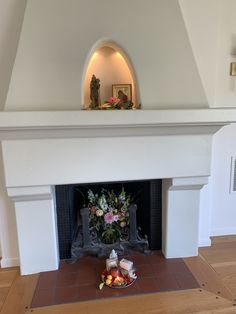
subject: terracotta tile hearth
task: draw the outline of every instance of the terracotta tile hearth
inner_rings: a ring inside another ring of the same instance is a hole
[[[100,275],[105,267],[105,259],[99,259],[95,257],[85,257],[79,260],[74,264],[69,264],[65,261],[61,262],[59,271],[41,273],[32,302],[32,308],[37,307],[65,303],[72,302],[76,302],[94,299],[127,296],[127,295],[179,290],[198,288],[199,286],[197,282],[182,259],[165,259],[160,251],[154,251],[152,255],[146,256],[141,253],[136,252],[124,257],[133,261],[138,277],[137,281],[130,287],[123,289],[112,289],[108,287],[104,287],[101,291],[97,288],[100,281]]]

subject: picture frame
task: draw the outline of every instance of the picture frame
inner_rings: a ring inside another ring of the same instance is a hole
[[[120,90],[126,95],[127,95],[129,101],[132,101],[132,84],[113,84],[112,87],[112,97],[114,97],[118,98],[118,93]]]

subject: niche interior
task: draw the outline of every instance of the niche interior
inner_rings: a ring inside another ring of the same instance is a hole
[[[95,49],[94,49],[89,59],[85,73],[84,79],[83,90],[83,97],[84,109],[89,109],[91,101],[90,96],[90,84],[93,74],[100,80],[100,98],[101,104],[107,102],[110,97],[114,96],[114,85],[129,85],[131,88],[131,98],[133,105],[133,109],[139,108],[139,102],[137,89],[137,85],[135,77],[134,70],[128,57],[126,53],[117,45],[113,43],[107,43],[100,45]]]

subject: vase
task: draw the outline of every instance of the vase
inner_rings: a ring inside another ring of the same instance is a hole
[[[102,231],[100,238],[102,243],[103,242],[105,244],[113,244],[117,242],[120,238],[120,233],[117,229],[110,227],[109,227]]]

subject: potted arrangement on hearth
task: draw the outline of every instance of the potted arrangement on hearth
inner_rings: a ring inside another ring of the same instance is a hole
[[[116,192],[102,188],[100,193],[94,193],[91,189],[87,190],[87,199],[86,201],[85,196],[79,188],[77,190],[83,197],[84,201],[83,206],[80,210],[80,215],[78,221],[78,226],[71,247],[71,257],[70,262],[73,263],[79,258],[86,255],[95,255],[99,257],[106,257],[114,248],[119,255],[130,249],[142,250],[145,254],[150,254],[147,237],[141,237],[138,232],[136,214],[137,207],[136,204],[132,203],[132,197],[122,188],[120,192]]]
[[[126,228],[129,224],[129,208],[131,200],[131,196],[126,194],[125,190],[122,188],[121,192],[117,194],[113,191],[108,191],[103,188],[100,194],[94,194],[92,190],[88,190],[88,200],[89,216],[90,228],[95,232],[102,243],[107,244],[112,244],[118,241],[121,237]]]

